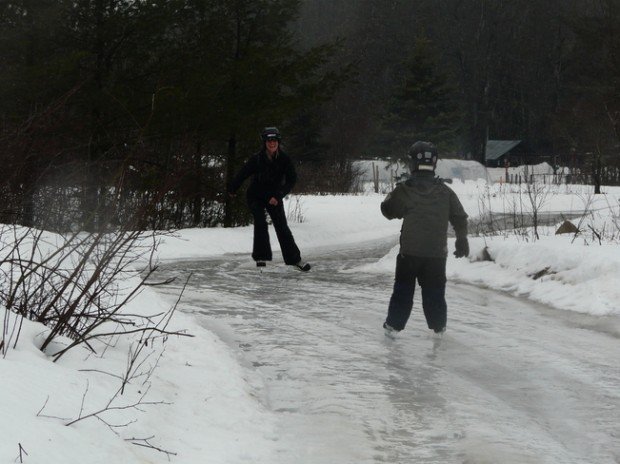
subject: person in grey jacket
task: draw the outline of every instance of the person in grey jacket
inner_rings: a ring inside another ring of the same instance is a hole
[[[381,204],[381,212],[388,219],[403,219],[400,238],[400,251],[397,257],[394,286],[388,309],[388,314],[383,326],[388,337],[404,329],[411,313],[416,282],[421,287],[423,309],[428,327],[436,333],[442,333],[446,330],[447,316],[447,307],[445,299],[448,223],[453,226],[456,237],[456,250],[454,254],[457,258],[469,256],[469,247],[467,237],[467,215],[456,194],[445,183],[442,179],[435,177],[434,173],[438,157],[437,149],[432,143],[417,141],[409,149],[411,175],[409,179],[397,185]]]

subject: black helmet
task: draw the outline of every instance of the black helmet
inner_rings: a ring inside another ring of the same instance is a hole
[[[438,155],[437,149],[433,143],[421,141],[416,141],[409,149],[407,154],[410,158],[410,169],[412,172],[421,170],[434,171],[437,163]]]
[[[261,138],[263,142],[266,142],[267,140],[274,139],[280,142],[282,138],[280,133],[277,127],[266,127],[262,130],[261,134]]]

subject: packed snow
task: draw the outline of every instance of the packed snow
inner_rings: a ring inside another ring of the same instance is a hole
[[[152,343],[136,377],[121,394],[115,395],[128,364],[128,354],[136,342],[130,336],[117,338],[91,352],[79,347],[53,363],[50,351],[42,353],[39,348],[45,328],[0,308],[5,340],[10,342],[0,363],[1,461],[35,464],[156,463],[277,463],[281,437],[277,436],[277,412],[269,408],[258,395],[263,381],[256,371],[240,362],[237,348],[206,328],[192,312],[176,311],[168,329],[184,334],[168,336]],[[450,186],[459,196],[472,221],[469,259],[448,258],[448,283],[469,284],[536,301],[554,310],[615,318],[620,316],[620,188],[604,187],[604,195],[592,195],[592,187],[572,185],[545,186],[544,190],[501,182],[487,183],[487,179],[468,174],[465,180],[455,179]],[[314,250],[335,250],[377,242],[396,244],[401,221],[387,221],[378,210],[384,194],[376,194],[370,181],[358,195],[289,196],[287,204],[290,225],[302,253]],[[228,254],[246,253],[249,268],[252,227],[181,230],[161,238],[155,254],[162,263],[206,259],[225,259]],[[126,311],[133,314],[162,314],[170,309],[170,301],[163,298],[155,287],[148,287],[131,301]],[[370,275],[392,276],[398,246],[394,245],[384,257],[358,265],[354,272]],[[580,234],[554,234],[564,219],[569,219],[580,228]],[[532,216],[532,204],[541,219],[551,219],[552,224],[539,224],[536,231],[522,219]],[[276,266],[285,267],[278,255],[277,242],[270,228]],[[388,301],[376,313],[377,332],[381,327]],[[218,293],[214,290],[205,297],[217,304]],[[230,286],[244,286],[244,282],[231,279]],[[516,222],[517,232],[503,229]],[[382,185],[382,192],[389,191],[389,182]],[[448,249],[455,249],[452,237]],[[49,240],[49,253],[55,241]],[[338,278],[347,279],[345,271]]]

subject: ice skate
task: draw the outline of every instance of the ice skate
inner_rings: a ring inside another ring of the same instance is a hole
[[[399,331],[395,329],[386,323],[383,324],[384,332],[385,336],[391,339],[396,339],[396,335],[397,335]]]
[[[311,269],[311,265],[308,263],[302,260],[301,260],[293,266],[297,267],[296,268],[303,272],[307,272]]]

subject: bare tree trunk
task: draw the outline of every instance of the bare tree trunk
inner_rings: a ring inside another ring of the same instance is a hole
[[[196,144],[196,150],[194,156],[194,164],[195,188],[194,197],[192,202],[193,218],[193,225],[198,226],[202,223],[202,200],[204,196],[202,187],[203,183],[202,160],[202,149],[201,142],[199,139]]]
[[[602,168],[602,156],[599,149],[595,154],[594,152],[593,167],[593,172],[594,194],[601,194]]]
[[[228,186],[234,177],[234,172],[236,165],[235,161],[236,159],[236,137],[233,133],[229,139],[228,146],[226,169],[226,187]],[[226,194],[225,198],[224,227],[230,227],[234,226],[234,203],[233,198]]]

